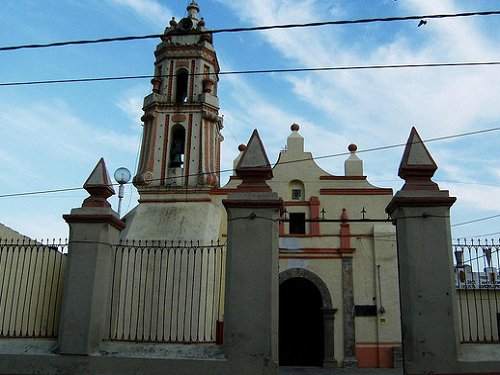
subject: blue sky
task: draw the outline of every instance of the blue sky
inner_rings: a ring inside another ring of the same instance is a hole
[[[225,118],[222,169],[231,168],[238,144],[246,142],[255,127],[259,130],[271,161],[275,161],[294,122],[300,123],[307,150],[318,156],[345,152],[349,143],[356,143],[360,150],[405,142],[413,125],[424,139],[500,127],[500,66],[486,67],[466,67],[221,76],[219,91],[221,111]],[[141,135],[140,121],[142,100],[151,90],[149,79],[90,83],[0,87],[0,195],[81,186],[101,156],[105,158],[110,173],[122,165],[134,172]],[[223,71],[255,69],[358,65],[500,60],[500,15],[462,19],[431,20],[419,29],[416,21],[215,35],[214,42]],[[161,33],[172,16],[183,18],[188,1],[150,0],[3,0],[0,10],[0,46]],[[199,0],[201,14],[212,29],[246,26],[492,10],[500,10],[500,1],[448,0],[295,0],[263,1]],[[1,52],[0,82],[153,74],[155,40],[138,41]],[[499,131],[486,134],[429,143],[428,147],[439,167],[435,180],[459,200],[452,209],[451,223],[456,224],[500,214],[500,168]],[[86,196],[84,190],[24,197],[0,198],[0,222],[24,234],[38,238],[66,237],[69,231],[61,216],[79,205]],[[403,148],[358,154],[364,161],[365,173],[373,184],[398,190],[402,185],[397,172]],[[495,233],[492,237],[500,238],[500,217],[471,224],[452,227],[453,238]],[[333,174],[342,174],[345,156],[317,160],[319,165]],[[124,211],[133,208],[138,196],[129,185],[123,204]],[[117,201],[114,197],[109,200],[117,209]]]

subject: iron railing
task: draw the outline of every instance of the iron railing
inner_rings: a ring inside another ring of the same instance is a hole
[[[66,261],[67,244],[61,242],[43,243],[29,239],[19,240],[10,240],[0,239],[0,337],[57,337],[59,325],[63,279],[63,273]]]
[[[465,343],[500,343],[500,280],[498,276],[500,264],[500,242],[488,241],[463,241],[453,245],[455,261],[455,284],[457,291],[459,314],[461,325],[461,341]]]
[[[122,242],[115,247],[111,304],[111,316],[109,324],[109,339],[116,340],[150,342],[176,342],[187,343],[216,341],[217,323],[222,320],[223,311],[225,259],[226,245],[214,244],[207,246],[191,243],[176,244],[156,241],[139,242]]]

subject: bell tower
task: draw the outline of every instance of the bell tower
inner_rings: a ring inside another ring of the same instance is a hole
[[[177,22],[173,17],[155,50],[155,67],[151,93],[144,98],[143,135],[137,172],[133,181],[140,195],[139,204],[123,218],[127,225],[120,237],[135,240],[139,239],[184,241],[197,240],[208,243],[219,239],[223,213],[220,205],[214,203],[214,194],[219,186],[220,174],[220,150],[222,119],[219,115],[219,103],[217,92],[219,66],[212,42],[212,34],[205,27],[205,20],[199,17],[199,5],[193,0],[187,6],[186,17]]]
[[[186,189],[193,188],[200,189],[218,187],[220,178],[220,150],[222,119],[219,115],[219,101],[217,95],[217,90],[219,67],[212,41],[212,35],[205,27],[205,20],[199,17],[199,5],[193,0],[187,7],[187,16],[178,22],[173,17],[161,38],[162,42],[157,47],[155,53],[155,72],[152,81],[152,93],[144,98],[143,135],[138,171],[133,181],[140,194],[143,190],[158,189],[172,190],[178,188]]]

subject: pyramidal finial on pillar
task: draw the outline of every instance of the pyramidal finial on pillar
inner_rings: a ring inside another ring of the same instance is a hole
[[[103,158],[101,158],[83,186],[86,191],[91,195],[83,201],[82,207],[103,207],[107,208],[111,207],[110,203],[106,199],[115,194],[113,186]]]
[[[438,185],[431,180],[437,168],[437,166],[423,142],[416,129],[412,127],[404,152],[400,166],[398,176],[405,180],[405,184],[401,190],[439,190]]]
[[[257,130],[254,130],[247,145],[242,154],[236,167],[236,175],[242,179],[242,183],[237,187],[238,191],[259,192],[263,192],[272,191],[265,181],[273,177],[272,170],[263,145]]]

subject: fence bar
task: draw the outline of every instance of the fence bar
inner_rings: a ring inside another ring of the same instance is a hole
[[[130,241],[117,244],[114,249],[113,282],[111,298],[111,315],[109,325],[109,340],[144,342],[171,342],[186,343],[215,342],[216,337],[217,321],[222,320],[222,308],[224,288],[224,275],[225,245],[215,244],[204,246],[193,243],[176,244],[157,241],[141,242]]]
[[[476,241],[459,242],[453,246],[455,258],[455,280],[461,324],[461,341],[465,343],[500,343],[500,281],[499,277],[500,258],[498,253],[500,249],[500,241]]]
[[[60,241],[47,242],[45,243],[29,239],[19,240],[0,239],[0,336],[9,338],[38,337],[52,338],[57,337],[59,325],[62,292],[63,274],[66,261],[67,244]]]

